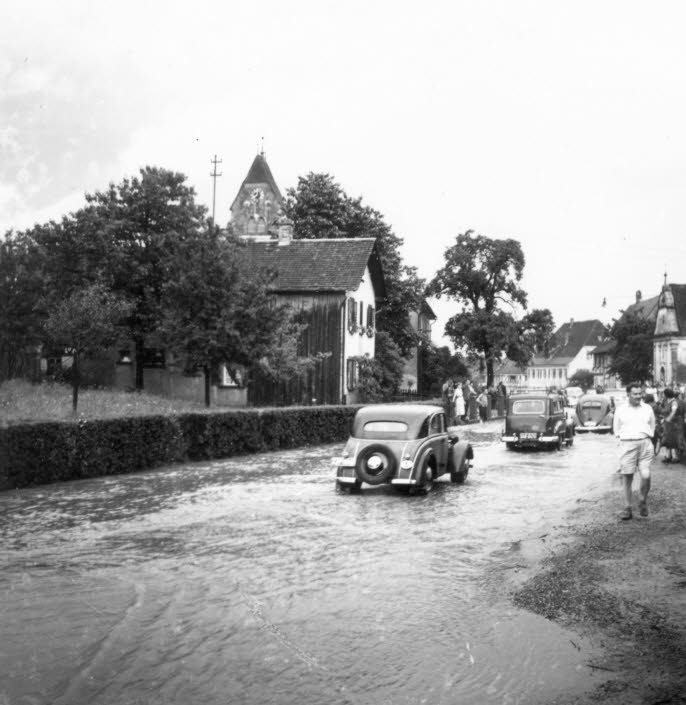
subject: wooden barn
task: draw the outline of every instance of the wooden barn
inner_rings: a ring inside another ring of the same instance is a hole
[[[301,379],[295,379],[286,384],[278,384],[263,375],[253,378],[247,390],[249,405],[330,404],[357,403],[357,364],[354,358],[366,355],[373,357],[376,331],[375,314],[379,302],[385,295],[383,276],[375,240],[371,238],[346,239],[298,240],[282,237],[276,240],[249,241],[247,245],[250,258],[256,267],[265,267],[277,273],[271,288],[275,296],[293,307],[306,327],[302,335],[300,353],[307,356],[323,354],[309,373]]]

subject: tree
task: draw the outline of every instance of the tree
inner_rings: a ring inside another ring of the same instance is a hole
[[[391,400],[393,396],[398,390],[403,377],[404,361],[397,346],[388,333],[381,331],[377,333],[375,357],[361,356],[354,358],[358,365],[358,389],[361,402],[367,403]]]
[[[568,385],[573,386],[581,387],[585,391],[592,388],[594,383],[594,376],[592,371],[583,368],[575,371],[573,375],[569,379]]]
[[[62,347],[73,356],[72,375],[72,412],[76,415],[80,382],[79,364],[83,356],[97,353],[116,343],[121,334],[121,321],[130,313],[132,305],[106,289],[102,284],[94,284],[75,291],[67,298],[52,304],[48,303],[48,315],[43,325],[43,329],[48,340],[56,346]]]
[[[421,348],[422,359],[420,387],[428,393],[434,396],[440,396],[443,383],[450,378],[464,377],[468,375],[468,369],[462,356],[458,353],[452,353],[448,346],[437,347],[432,345],[426,345]]]
[[[423,296],[424,282],[418,277],[416,269],[403,263],[400,251],[403,242],[385,221],[381,213],[363,203],[361,198],[350,198],[330,175],[311,173],[304,177],[299,177],[297,188],[288,190],[284,210],[294,225],[294,238],[312,239],[372,237],[376,238],[386,286],[386,299],[377,312],[376,323],[378,331],[386,331],[398,347],[402,356],[407,357],[412,353],[418,342],[418,336],[410,324],[409,312],[419,310]]]
[[[86,195],[87,206],[74,215],[75,225],[83,241],[93,243],[91,268],[118,293],[133,304],[127,323],[129,335],[134,342],[136,351],[136,389],[143,389],[143,349],[146,338],[157,329],[161,321],[161,300],[163,288],[169,279],[169,260],[177,254],[182,243],[189,239],[193,239],[204,229],[206,221],[206,207],[195,204],[195,192],[186,182],[186,177],[182,174],[159,168],[147,167],[140,170],[140,176],[123,180],[117,185],[111,184],[106,191]]]
[[[508,346],[506,352],[508,358],[523,367],[527,365],[534,355],[548,356],[550,343],[554,329],[554,319],[549,309],[534,309],[516,322],[516,338]]]
[[[7,232],[4,239],[0,239],[0,380],[30,373],[28,366],[27,350],[38,346],[42,340],[42,316],[39,304],[44,293],[44,279],[42,271],[42,259],[38,245],[25,233]]]
[[[519,331],[513,314],[501,308],[507,305],[513,312],[517,306],[526,307],[527,294],[519,285],[522,278],[525,260],[520,243],[513,239],[498,240],[475,234],[470,230],[456,237],[455,244],[445,251],[445,264],[437,273],[427,288],[427,294],[440,298],[444,295],[462,304],[462,312],[450,317],[444,330],[457,347],[463,347],[484,355],[487,371],[487,386],[492,386],[494,364],[503,353],[517,344]]]
[[[646,381],[651,379],[653,375],[652,365],[653,359],[653,338],[654,322],[636,313],[624,313],[619,319],[614,321],[610,333],[616,344],[609,367],[610,372],[619,376],[623,384],[627,384],[633,381]]]
[[[211,375],[221,364],[230,363],[243,366],[249,370],[259,366],[273,375],[281,377],[301,372],[308,362],[297,357],[297,340],[301,327],[292,320],[289,307],[278,303],[268,292],[270,273],[252,270],[244,256],[243,245],[235,239],[223,237],[217,228],[211,227],[206,231],[180,244],[178,251],[168,262],[170,275],[162,290],[162,319],[160,332],[169,349],[183,359],[186,368],[203,370],[205,380],[205,405],[210,406]]]

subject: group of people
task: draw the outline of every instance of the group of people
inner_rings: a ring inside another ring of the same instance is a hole
[[[680,390],[667,387],[658,394],[658,398],[652,393],[646,393],[643,400],[652,408],[656,422],[656,426],[653,441],[654,454],[658,454],[661,450],[665,451],[662,460],[665,463],[679,462],[686,459],[686,401],[683,394]]]
[[[619,518],[629,520],[633,518],[632,497],[633,475],[638,474],[640,478],[638,509],[641,516],[648,516],[647,499],[651,484],[650,464],[653,458],[663,447],[666,452],[662,462],[677,462],[686,457],[684,452],[686,448],[684,422],[686,414],[686,405],[681,391],[665,387],[658,400],[653,393],[645,393],[643,387],[637,383],[627,385],[628,404],[617,408],[614,417],[613,430],[620,443],[619,471],[622,477],[625,507]]]
[[[462,378],[449,378],[444,384],[442,390],[443,405],[449,425],[467,423],[469,419],[470,400],[475,400],[480,423],[487,421],[489,417],[489,411],[495,404],[495,399],[498,394],[506,395],[506,389],[502,383],[496,388],[487,389],[484,385],[478,392],[469,378]]]

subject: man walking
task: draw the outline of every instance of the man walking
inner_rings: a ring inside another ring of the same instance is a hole
[[[642,401],[642,387],[636,383],[632,383],[627,386],[628,404],[617,408],[614,417],[613,427],[614,433],[619,439],[621,450],[619,471],[622,477],[625,500],[625,508],[619,517],[624,520],[632,520],[632,484],[634,475],[637,471],[640,475],[639,502],[639,514],[644,517],[648,515],[647,498],[650,487],[650,463],[653,457],[652,439],[655,431],[655,418],[652,408]]]

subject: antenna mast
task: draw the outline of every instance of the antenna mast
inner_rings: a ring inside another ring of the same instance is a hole
[[[216,153],[213,160],[210,161],[213,166],[213,171],[210,175],[213,179],[213,188],[212,211],[212,223],[214,226],[215,220],[215,212],[216,190],[216,181],[218,177],[222,176],[222,173],[217,173],[217,165],[222,163],[222,159],[218,160]]]

